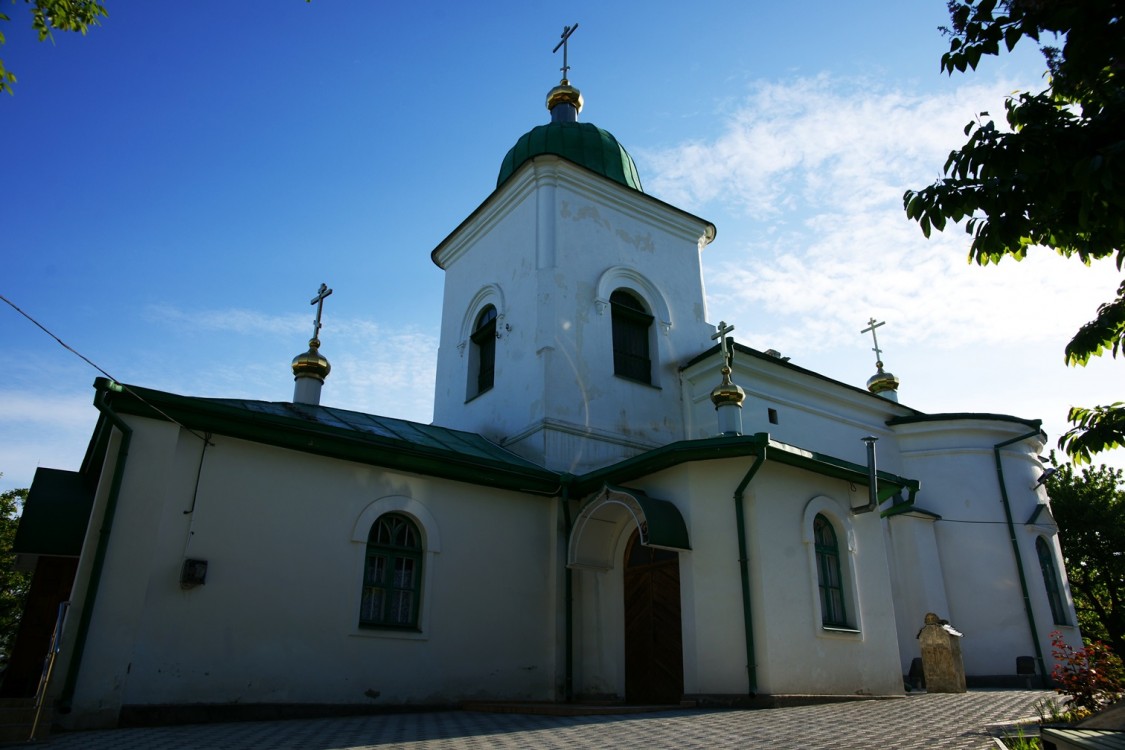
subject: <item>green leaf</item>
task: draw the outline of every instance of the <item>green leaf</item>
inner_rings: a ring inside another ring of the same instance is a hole
[[[1004,35],[1006,47],[1009,52],[1013,50],[1019,40],[1023,35],[1022,31],[1017,26],[1012,25],[1005,30]]]
[[[1090,408],[1074,407],[1069,410],[1068,419],[1074,426],[1059,438],[1058,444],[1071,458],[1076,464],[1089,463],[1093,454],[1120,447],[1125,447],[1125,402],[1118,402],[1105,406],[1097,406]]]

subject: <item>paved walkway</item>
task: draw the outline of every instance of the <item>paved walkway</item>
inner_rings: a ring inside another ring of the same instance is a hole
[[[1054,694],[1046,691],[975,691],[960,695],[917,695],[895,700],[867,701],[762,710],[684,710],[632,715],[567,717],[458,711],[340,718],[125,729],[57,734],[45,746],[51,750],[354,750],[369,748],[394,748],[404,750],[451,750],[529,748],[576,750],[618,748],[692,748],[718,750],[737,748],[883,750],[913,748],[931,750],[995,748],[990,738],[1014,722],[1036,720],[1035,702]]]

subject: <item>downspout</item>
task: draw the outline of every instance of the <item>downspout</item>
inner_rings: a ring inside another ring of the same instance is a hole
[[[87,639],[94,606],[97,596],[114,517],[119,497],[133,431],[112,408],[108,403],[105,391],[99,388],[93,404],[122,435],[117,455],[109,492],[102,518],[102,524],[84,599],[75,641],[68,664],[66,678],[58,702],[59,711],[66,714],[71,710],[80,666]],[[104,381],[113,390],[117,385],[111,381]]]
[[[857,508],[852,508],[852,514],[856,515],[871,512],[877,509],[879,504],[877,480],[876,451],[874,443],[879,439],[874,436],[867,436],[861,439],[866,445],[867,464],[868,474],[869,500],[867,505]]]
[[[564,699],[568,704],[573,701],[573,604],[572,599],[573,571],[564,561],[564,593],[565,623],[564,660],[565,658]],[[572,522],[569,506],[569,483],[563,483],[561,499],[564,517],[565,541],[564,557],[569,554],[570,539],[572,530]]]
[[[752,697],[757,694],[757,679],[748,564],[748,557],[743,499],[745,490],[767,458],[768,434],[759,433],[754,437],[763,439],[760,451],[754,462],[736,489],[733,496],[735,506],[744,622],[744,633],[747,661],[748,695]]]
[[[997,444],[993,447],[996,469],[1011,544],[1020,582],[1025,611],[1043,681],[1047,684],[1047,672],[1035,622],[1025,574],[1003,473],[1000,453],[1000,449],[1009,445],[1040,435],[1041,431],[1037,429],[1026,434]]]

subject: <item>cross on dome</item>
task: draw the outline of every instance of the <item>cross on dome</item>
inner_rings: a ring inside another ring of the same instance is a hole
[[[310,301],[310,305],[317,305],[317,311],[314,323],[314,330],[313,339],[318,339],[319,331],[322,327],[321,320],[324,299],[333,293],[332,289],[328,288],[326,284],[322,283],[319,288],[317,295]]]
[[[868,320],[869,327],[862,330],[861,333],[871,332],[873,337],[874,345],[873,351],[876,353],[877,361],[877,367],[882,368],[883,364],[881,354],[881,350],[878,345],[877,336],[875,329],[881,326],[885,325],[885,321],[881,322],[876,322],[875,318],[873,317]]]
[[[556,53],[561,46],[563,50],[562,83],[568,83],[568,74],[569,68],[567,56],[568,50],[568,42],[569,38],[578,27],[578,22],[571,26],[565,26],[561,36],[561,41],[553,48],[552,53]]]
[[[730,367],[732,363],[732,354],[728,347],[728,343],[726,335],[736,329],[733,325],[729,325],[724,321],[720,321],[716,333],[711,336],[712,339],[718,339],[722,353],[725,366]]]

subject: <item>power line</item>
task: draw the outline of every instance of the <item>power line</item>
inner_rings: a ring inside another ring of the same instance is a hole
[[[148,401],[94,362],[73,348],[29,314],[23,310],[1,293],[0,299],[53,339],[64,348],[82,360],[119,386],[126,392],[159,414],[166,419],[200,439],[205,443],[210,444],[209,440],[204,436],[187,427]]]

